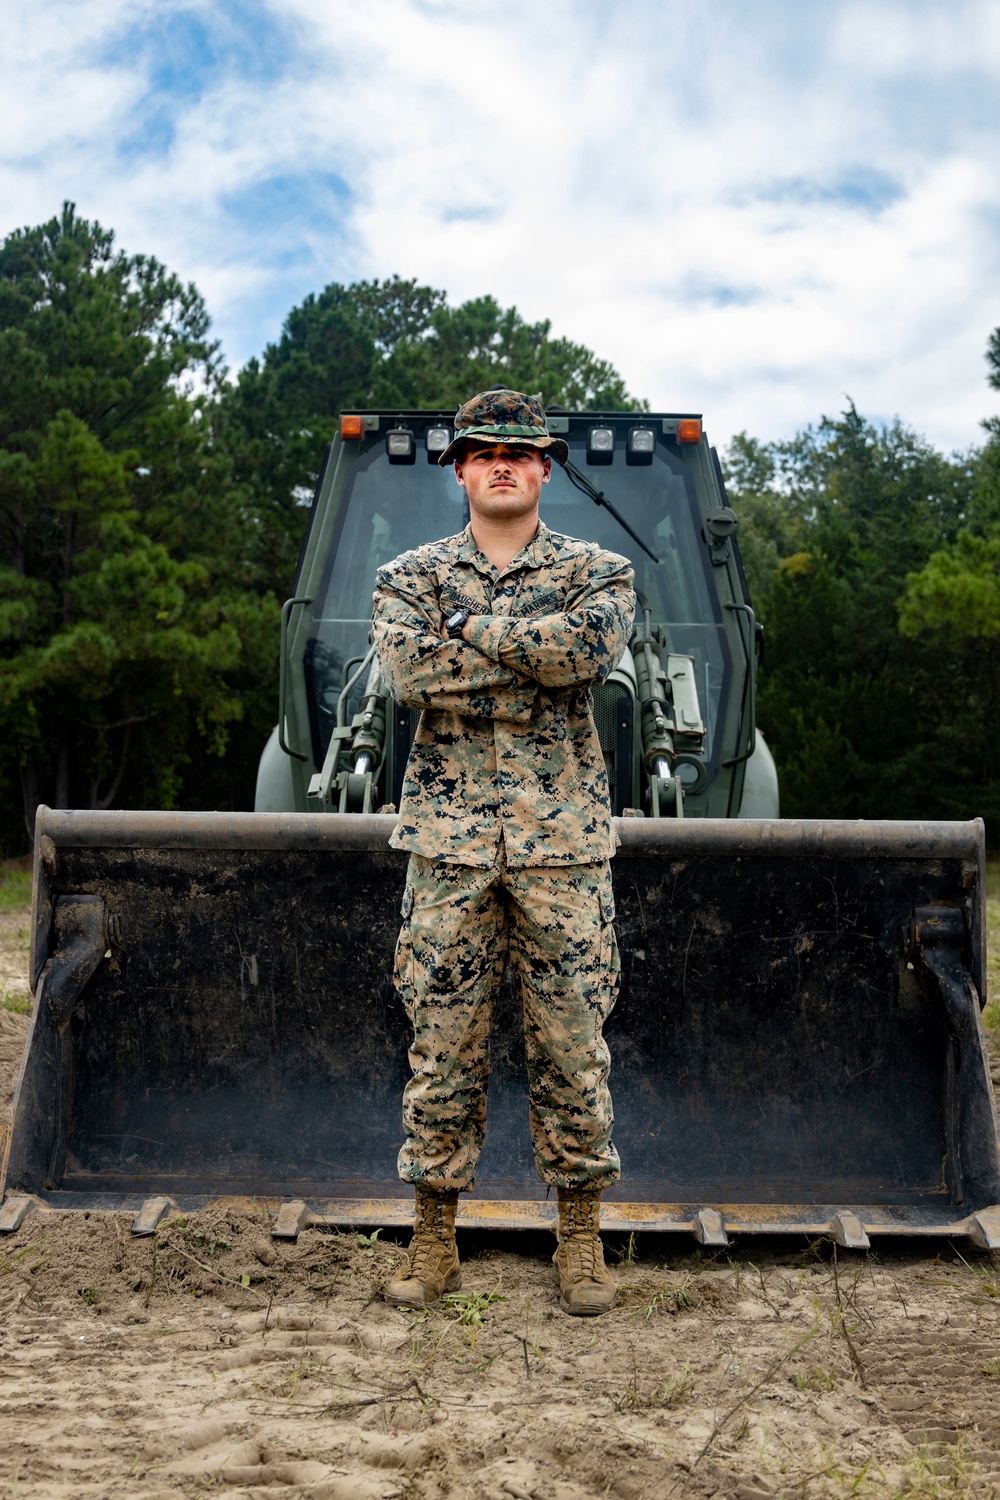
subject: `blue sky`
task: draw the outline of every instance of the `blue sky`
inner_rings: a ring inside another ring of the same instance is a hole
[[[610,359],[655,408],[703,409],[711,436],[722,443],[736,430],[779,438],[852,400],[875,420],[899,415],[946,449],[979,441],[979,419],[1000,409],[985,381],[985,340],[1000,316],[1000,0],[569,0],[500,0],[475,8],[463,0],[191,0],[14,0],[1,49],[5,127],[0,135],[0,233],[51,217],[65,198],[116,231],[125,249],[153,253],[202,289],[231,367],[262,351],[292,305],[327,283],[400,273],[445,289],[453,302],[488,292]]]

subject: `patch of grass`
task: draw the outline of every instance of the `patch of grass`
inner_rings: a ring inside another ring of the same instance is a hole
[[[835,1388],[838,1377],[838,1371],[834,1364],[828,1370],[818,1365],[810,1371],[797,1371],[792,1373],[790,1377],[791,1383],[799,1390],[807,1389],[824,1392],[828,1392]]]
[[[611,1398],[618,1412],[670,1408],[677,1406],[692,1393],[696,1382],[687,1362],[679,1373],[662,1380],[652,1382],[644,1389],[638,1373],[637,1362],[633,1356],[633,1377],[618,1396]]]
[[[456,1318],[463,1332],[470,1349],[474,1349],[478,1332],[483,1328],[487,1312],[496,1304],[508,1301],[506,1297],[496,1292],[460,1292],[444,1296],[441,1300],[442,1309]]]
[[[32,998],[12,991],[5,984],[0,984],[0,1008],[14,1014],[26,1015],[31,1012],[33,1005]]]
[[[695,1280],[687,1275],[678,1283],[666,1282],[657,1287],[647,1284],[637,1288],[626,1290],[626,1295],[630,1292],[634,1295],[650,1299],[644,1305],[635,1309],[629,1316],[636,1317],[641,1316],[647,1319],[659,1314],[676,1314],[690,1309],[699,1304],[700,1300]]]
[[[221,1251],[227,1251],[233,1248],[233,1242],[215,1231],[218,1226],[214,1225],[202,1229],[195,1225],[189,1223],[187,1216],[181,1214],[163,1223],[160,1227],[163,1231],[173,1229],[193,1248],[204,1254],[211,1260]]]
[[[979,1487],[975,1484],[976,1464],[966,1459],[960,1445],[949,1445],[944,1451],[935,1451],[928,1447],[919,1448],[907,1468],[903,1485],[892,1493],[890,1500],[945,1500],[950,1497],[979,1493]]]
[[[30,1243],[8,1256],[0,1254],[0,1275],[5,1275],[23,1268],[20,1263],[40,1248],[38,1244]]]
[[[210,1260],[221,1250],[229,1250],[233,1249],[232,1242],[220,1236],[202,1235],[195,1235],[190,1238],[193,1245],[202,1247]]]
[[[623,1249],[613,1251],[618,1257],[619,1261],[623,1268],[632,1268],[638,1260],[636,1238],[635,1233],[631,1231]]]
[[[31,875],[26,872],[0,870],[0,910],[14,910],[31,907]]]
[[[991,1378],[1000,1378],[1000,1357],[995,1357],[979,1368],[981,1373]]]
[[[104,1289],[96,1284],[79,1289],[78,1294],[86,1306],[96,1306],[100,1304],[104,1294]]]
[[[843,1476],[848,1485],[847,1495],[866,1494],[874,1487],[885,1482],[885,1472],[878,1466],[874,1459],[869,1459],[854,1476],[847,1474]]]
[[[983,1012],[984,1026],[995,1044],[1000,1038],[1000,860],[987,862],[986,891],[987,994],[990,998]]]
[[[297,1362],[293,1368],[281,1374],[275,1383],[275,1394],[290,1401],[294,1400],[300,1383],[315,1377],[323,1368],[313,1359],[306,1356]]]
[[[1000,899],[989,898],[986,905],[987,969],[987,991],[989,998],[983,1013],[984,1025],[989,1032],[996,1033],[1000,1028]]]
[[[958,1258],[966,1268],[975,1278],[976,1283],[973,1295],[976,1299],[1000,1299],[1000,1253],[993,1251],[983,1263],[973,1265],[958,1252]]]
[[[406,1367],[408,1373],[412,1375],[416,1371],[427,1373],[441,1349],[443,1343],[452,1331],[449,1323],[443,1326],[432,1320],[432,1313],[427,1309],[400,1309],[409,1314],[411,1326],[411,1345]]]

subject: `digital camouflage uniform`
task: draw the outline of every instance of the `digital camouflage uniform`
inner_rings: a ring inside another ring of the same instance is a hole
[[[591,711],[590,686],[607,678],[627,647],[634,614],[633,574],[629,561],[589,543],[552,533],[541,523],[533,540],[501,571],[478,550],[470,530],[401,555],[376,574],[374,625],[381,668],[395,701],[422,710],[405,777],[393,846],[411,852],[396,959],[396,985],[414,1027],[399,1166],[402,1180],[440,1190],[471,1188],[485,1127],[489,1036],[494,1000],[508,956],[514,968],[524,1017],[533,1148],[540,1177],[557,1188],[606,1187],[619,1178],[602,1024],[615,1002],[619,973],[609,861],[614,848],[605,766]],[[441,621],[460,606],[472,614],[471,641],[441,639]],[[545,420],[538,403],[530,402],[535,433]],[[507,424],[522,444],[527,421]]]

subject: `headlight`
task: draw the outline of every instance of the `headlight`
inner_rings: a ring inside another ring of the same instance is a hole
[[[451,429],[447,427],[429,427],[426,431],[425,441],[428,462],[436,463],[440,455],[448,447],[451,440]]]
[[[626,464],[631,465],[648,465],[652,463],[656,442],[656,434],[655,429],[648,427],[634,427],[629,430],[626,449]]]
[[[415,440],[412,430],[405,428],[398,428],[390,430],[387,434],[386,443],[388,456],[390,464],[413,464],[415,460]]]
[[[609,465],[613,462],[615,443],[615,432],[613,428],[607,427],[593,427],[588,430],[587,447],[587,460],[590,465]]]

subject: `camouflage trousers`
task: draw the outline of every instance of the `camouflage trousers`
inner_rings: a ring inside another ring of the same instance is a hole
[[[413,1075],[404,1092],[403,1119],[406,1138],[398,1159],[402,1180],[443,1189],[471,1189],[485,1132],[490,1033],[495,1000],[507,960],[512,964],[522,1011],[527,1058],[530,1130],[537,1170],[543,1182],[555,1187],[608,1186],[619,1180],[619,1159],[611,1139],[613,1113],[607,1082],[611,1058],[601,1030],[618,994],[619,968],[609,863],[508,869],[502,844],[492,869],[470,868],[411,855],[395,961],[395,984],[415,1030],[409,1057]]]

